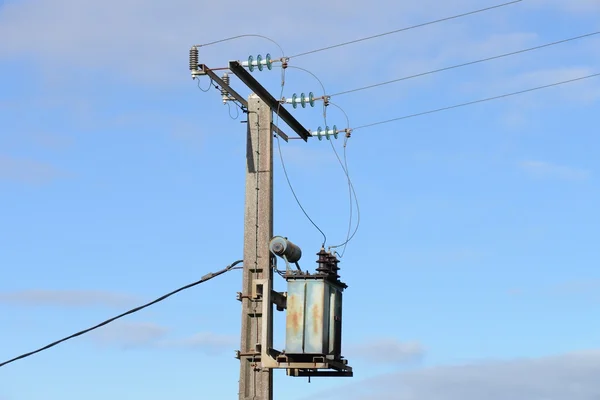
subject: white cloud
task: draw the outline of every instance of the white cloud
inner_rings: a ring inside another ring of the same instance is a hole
[[[496,56],[532,47],[542,42],[539,37],[539,34],[532,32],[511,32],[509,33],[499,33],[475,39],[460,46],[453,46],[443,50],[443,55],[447,58],[454,58],[458,57],[465,62],[473,61],[484,58]],[[516,60],[517,56],[507,56],[505,60],[512,58]]]
[[[555,286],[551,289],[551,293],[557,295],[563,296],[568,295],[566,296],[585,294],[590,294],[595,295],[599,293],[600,285],[600,280],[596,279],[589,279],[583,280],[577,280],[565,282],[561,284]]]
[[[171,338],[169,334],[171,329],[152,322],[131,322],[120,320],[107,325],[90,333],[90,339],[96,344],[107,347],[116,347],[125,349],[136,348],[143,348],[147,350],[174,350],[199,351],[208,355],[217,355],[229,350],[233,355],[233,351],[239,347],[239,336],[207,332],[201,332],[190,336],[178,338]]]
[[[145,347],[157,345],[159,339],[164,338],[168,331],[168,329],[157,324],[144,322],[123,322],[119,321],[110,324],[90,333],[90,339],[96,343],[103,346],[117,346],[122,348]]]
[[[0,155],[0,180],[6,180],[35,185],[49,183],[57,179],[67,175],[65,172],[50,164],[28,159],[15,158],[4,155]]]
[[[73,145],[73,139],[70,137],[46,131],[37,131],[23,134],[26,140],[30,140],[38,146],[48,149],[53,150],[65,150]]]
[[[531,3],[526,5],[537,8],[547,8],[551,7],[570,12],[577,13],[588,13],[596,11],[600,11],[600,2],[596,0],[530,0],[524,3]]]
[[[68,149],[73,146],[74,142],[73,138],[68,136],[44,130],[24,128],[18,131],[8,133],[0,134],[0,147],[8,151],[15,147],[24,148],[33,148],[54,151],[63,151]]]
[[[598,73],[598,71],[586,66],[570,66],[568,67],[563,67],[537,70],[523,74],[511,79],[511,84],[522,89],[526,89],[541,86],[572,80]],[[561,97],[563,102],[567,100],[588,103],[590,103],[600,99],[600,77],[598,77],[574,82],[560,86],[555,89]],[[551,96],[551,93],[546,92],[546,97]]]
[[[445,366],[388,374],[340,387],[322,397],[330,399],[359,400],[377,399],[382,400],[485,400],[595,400],[600,398],[600,351],[587,351],[557,356],[532,359],[520,359],[509,361],[493,361],[454,366]]]
[[[233,335],[219,334],[211,332],[202,332],[191,336],[179,339],[169,340],[161,342],[158,346],[169,348],[181,348],[201,351],[209,355],[214,355],[219,354],[225,351],[231,351],[233,354],[233,350],[239,347],[239,337]]]
[[[519,167],[529,174],[532,177],[540,179],[556,179],[572,181],[583,181],[589,179],[591,175],[590,171],[585,169],[553,164],[547,162],[530,160],[532,161],[525,161],[518,163]]]
[[[382,339],[372,339],[368,342],[359,344],[351,344],[344,347],[349,359],[352,359],[355,357],[378,363],[400,364],[420,360],[425,354],[425,349],[421,343],[415,341],[409,342],[402,342],[394,338],[384,338]]]
[[[0,293],[0,303],[27,306],[49,306],[72,307],[79,307],[102,306],[120,308],[129,306],[137,300],[133,296],[111,292],[87,290],[48,290],[36,289],[34,290],[28,290]]]
[[[93,342],[100,345],[110,347],[117,347],[126,349],[133,348],[143,348],[147,350],[175,350],[198,351],[211,356],[220,354],[228,351],[233,354],[233,351],[239,347],[239,336],[209,332],[201,332],[187,337],[173,338],[169,337],[170,329],[155,323],[147,322],[136,322],[116,321],[92,332],[90,337]]]
[[[465,0],[441,3],[436,0],[424,0],[420,2],[395,2],[392,9],[389,1],[377,0],[365,9],[362,2],[308,0],[300,3],[288,2],[284,4],[274,0],[262,0],[258,2],[241,2],[221,11],[215,10],[213,2],[184,0],[160,1],[150,3],[139,0],[74,1],[66,0],[47,1],[32,0],[5,4],[0,10],[0,37],[12,39],[0,42],[0,58],[23,58],[31,60],[40,66],[39,73],[60,72],[60,67],[78,68],[84,76],[106,75],[106,69],[139,81],[151,79],[168,80],[187,78],[187,51],[192,44],[203,43],[245,33],[255,33],[272,37],[283,44],[288,54],[330,45],[336,43],[474,10],[486,6],[475,0]],[[277,48],[264,39],[246,38],[200,49],[202,59],[219,54],[219,59],[244,58],[249,54],[278,52]],[[403,40],[401,47],[405,56],[408,45],[422,51],[440,40],[435,33],[438,25],[419,28],[419,42],[399,35],[387,36],[386,43]],[[362,45],[349,50],[345,48],[328,54],[336,57],[347,56],[350,62]],[[378,21],[377,27],[363,32],[355,28],[366,20]],[[318,33],[335,18],[344,18],[346,23],[336,25],[325,34]],[[447,37],[457,21],[468,23],[472,18],[443,23]],[[504,8],[477,15],[484,18],[502,15]],[[264,10],[269,10],[268,23],[247,24],[247,21],[264,21]],[[304,34],[298,34],[297,26],[302,26]],[[370,41],[367,46],[371,50],[376,41]],[[238,54],[241,43],[245,49],[242,54]]]

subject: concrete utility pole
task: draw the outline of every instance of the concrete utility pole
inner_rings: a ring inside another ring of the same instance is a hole
[[[244,260],[241,334],[239,396],[239,400],[273,400],[273,376],[272,369],[261,369],[261,345],[264,328],[268,337],[272,337],[272,320],[263,319],[263,300],[268,300],[262,294],[271,292],[273,273],[269,243],[273,235],[273,158],[272,109],[253,93],[248,100],[245,207],[244,246]],[[272,311],[272,304],[267,305]]]
[[[272,123],[274,111],[304,142],[311,136],[335,138],[340,131],[319,128],[316,133],[310,132],[296,120],[282,104],[285,100],[274,98],[245,68],[271,69],[273,62],[268,55],[264,61],[259,55],[254,62],[251,57],[248,62],[230,61],[228,69],[254,93],[246,100],[230,86],[229,75],[217,76],[215,71],[198,62],[198,46],[190,48],[190,71],[194,79],[206,74],[220,91],[224,103],[231,101],[237,102],[247,115],[247,135],[244,246],[244,268],[242,290],[237,297],[242,303],[242,320],[240,350],[236,352],[240,362],[239,400],[273,400],[273,369],[284,369],[289,376],[304,377],[353,377],[352,369],[341,355],[342,292],[347,286],[339,280],[337,262],[334,253],[321,249],[318,255],[316,274],[301,270],[297,262],[301,256],[301,249],[284,237],[273,237],[273,133],[288,142],[289,136]],[[273,348],[273,304],[280,311],[286,311],[286,347],[280,351]],[[273,292],[275,254],[286,261],[285,278],[289,292]],[[308,97],[293,95],[292,102],[297,105],[313,104],[315,99],[310,92]],[[287,59],[281,59],[283,69],[287,64]],[[290,270],[290,263],[295,264],[297,270]]]

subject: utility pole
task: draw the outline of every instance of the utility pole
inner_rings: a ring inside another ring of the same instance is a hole
[[[281,236],[273,237],[273,133],[287,142],[290,137],[272,123],[274,111],[304,142],[310,137],[337,138],[339,131],[335,128],[309,132],[281,103],[313,107],[315,99],[312,93],[298,97],[294,94],[291,99],[276,99],[245,69],[271,69],[273,61],[268,54],[265,60],[259,55],[255,61],[251,56],[247,62],[230,61],[228,69],[253,92],[246,100],[231,87],[228,73],[220,77],[213,70],[198,62],[198,45],[190,48],[190,69],[193,80],[206,74],[220,91],[224,103],[236,101],[247,115],[247,138],[244,237],[244,264],[242,290],[237,297],[242,303],[242,315],[240,348],[236,356],[240,361],[239,400],[273,400],[273,369],[285,369],[288,375],[299,377],[353,377],[352,369],[341,354],[341,337],[342,293],[347,286],[339,280],[336,255],[322,248],[318,255],[316,274],[302,271],[298,264],[302,252],[299,247]],[[286,311],[286,348],[280,351],[273,348],[273,304],[280,311]],[[273,278],[275,266],[275,254],[285,260],[288,292],[273,291]],[[282,68],[286,68],[288,59],[281,58]],[[297,271],[290,270],[290,263],[295,264]],[[324,95],[322,101],[329,101]]]
[[[263,333],[272,338],[272,318],[266,320],[262,313],[265,297],[261,294],[271,291],[273,274],[269,243],[273,235],[273,158],[272,109],[253,93],[248,99],[245,207],[244,238],[244,259],[243,282],[242,311],[240,361],[239,400],[273,400],[273,376],[272,369],[261,369],[261,344]],[[256,284],[263,281],[267,287]],[[272,310],[272,304],[265,305]],[[266,328],[267,332],[262,332]]]

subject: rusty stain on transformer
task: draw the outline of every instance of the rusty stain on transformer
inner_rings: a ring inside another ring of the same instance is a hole
[[[313,304],[311,312],[311,316],[313,320],[313,334],[315,335],[319,334],[319,325],[321,325],[323,321],[322,320],[323,317],[321,308],[319,304]]]
[[[288,317],[287,322],[288,328],[295,332],[297,332],[301,329],[300,314],[297,308],[297,296],[294,295],[288,298],[288,307],[290,310],[288,313]]]

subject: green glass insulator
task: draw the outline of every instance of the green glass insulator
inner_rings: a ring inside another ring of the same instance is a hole
[[[270,54],[268,53],[267,52],[266,59],[266,63],[268,70],[272,70],[272,59]]]
[[[253,72],[254,70],[253,62],[254,60],[253,56],[250,55],[248,58],[248,68],[250,72]]]
[[[262,56],[259,54],[257,57],[257,66],[259,71],[262,71],[263,69],[262,60]]]

